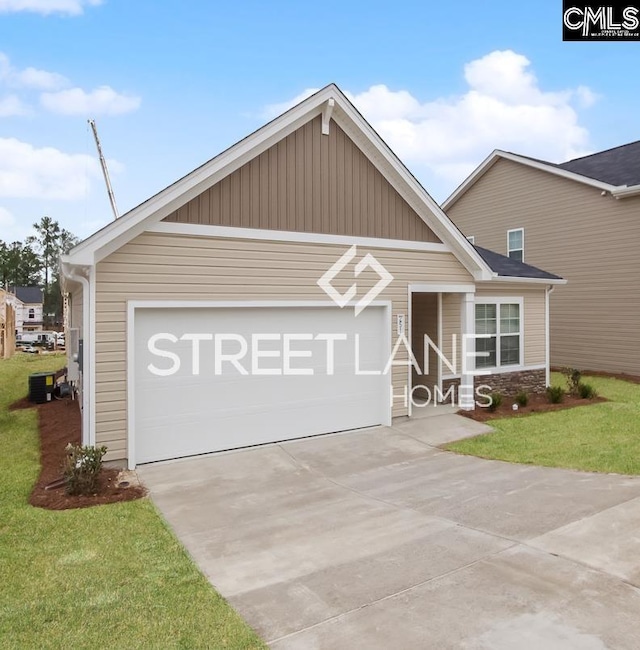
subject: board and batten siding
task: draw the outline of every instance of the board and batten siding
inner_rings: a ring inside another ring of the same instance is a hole
[[[486,285],[478,284],[476,290],[475,298],[523,298],[523,315],[521,315],[521,329],[524,346],[524,366],[540,366],[546,363],[545,347],[546,343],[545,299],[545,286],[528,287],[515,283],[503,283],[493,282]],[[443,377],[459,376],[462,361],[460,312],[461,308],[461,294],[443,294],[442,305],[443,353],[448,360],[453,361],[452,346],[453,340],[451,335],[456,334],[457,352],[457,371],[454,376],[448,367],[443,366]],[[501,371],[508,372],[508,366]]]
[[[440,242],[435,234],[393,187],[383,175],[335,122],[331,121],[329,136],[321,134],[321,119],[319,115],[165,218],[169,222],[224,226],[432,242]]]
[[[616,200],[595,188],[501,158],[446,212],[465,235],[474,235],[476,244],[503,254],[507,252],[507,230],[522,227],[525,231],[525,262],[557,274],[568,280],[566,285],[556,287],[550,297],[550,352],[552,365],[564,366],[640,375],[640,303],[637,286],[640,275],[640,196]]]
[[[283,300],[330,300],[316,283],[322,274],[347,250],[349,246],[215,238],[146,233],[137,237],[97,265],[96,288],[96,444],[108,446],[107,460],[126,459],[127,416],[126,339],[127,300],[206,300],[210,301]],[[395,338],[395,315],[408,313],[408,284],[413,283],[471,283],[471,276],[451,253],[368,248],[359,246],[355,263],[370,252],[395,278],[377,299],[393,301],[393,338]],[[369,269],[356,278],[359,295],[364,295],[380,278]],[[354,282],[353,262],[332,283],[343,292]],[[393,381],[398,390],[407,384],[408,369],[405,365],[393,367]],[[393,415],[406,415],[407,411],[400,399],[395,398]],[[402,347],[397,359],[407,359]]]

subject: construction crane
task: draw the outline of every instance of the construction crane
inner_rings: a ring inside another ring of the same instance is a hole
[[[118,219],[119,216],[114,194],[110,179],[106,162],[102,150],[96,126],[95,120],[89,118],[88,123],[92,130],[97,149],[98,154],[108,194],[109,199],[114,216],[114,219]]]

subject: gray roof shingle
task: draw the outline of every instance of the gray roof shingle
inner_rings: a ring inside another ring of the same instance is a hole
[[[572,172],[606,183],[616,186],[631,186],[640,184],[640,141],[636,141],[610,149],[555,165],[560,168]]]
[[[11,287],[10,291],[15,294],[20,301],[26,304],[43,304],[43,293],[41,288],[33,286],[29,287]]]
[[[544,271],[536,267],[520,262],[508,257],[478,246],[474,246],[476,250],[485,262],[498,276],[509,277],[531,278],[547,280],[555,280],[562,279],[560,276]]]

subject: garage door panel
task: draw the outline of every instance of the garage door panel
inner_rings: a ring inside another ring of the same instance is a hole
[[[352,310],[343,310],[333,307],[251,308],[137,309],[135,319],[134,363],[135,405],[134,429],[136,462],[146,462],[229,449],[386,423],[389,417],[389,376],[356,374],[356,346],[359,352],[358,369],[382,371],[389,357],[389,318],[384,308],[371,307],[356,318]],[[280,341],[260,341],[260,350],[280,351],[278,358],[259,358],[259,367],[284,370],[282,334],[342,334],[348,340],[334,342],[333,374],[328,374],[327,342],[317,340],[291,341],[291,350],[309,350],[313,356],[291,359],[291,368],[311,368],[313,375],[253,375],[250,351],[240,362],[250,374],[241,374],[230,364],[223,365],[216,374],[214,341],[201,341],[198,358],[199,374],[194,374],[192,341],[163,341],[156,346],[163,352],[169,351],[180,356],[180,368],[168,377],[155,374],[149,368],[171,368],[174,361],[159,357],[149,350],[149,339],[159,332],[178,338],[186,334],[236,334],[246,339],[251,349],[251,335],[268,333],[280,335]]]

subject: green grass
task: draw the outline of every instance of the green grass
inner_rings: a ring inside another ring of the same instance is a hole
[[[263,648],[263,643],[201,575],[148,499],[85,509],[55,512],[30,507],[27,500],[39,470],[36,412],[32,409],[8,413],[7,406],[26,393],[28,373],[59,368],[64,363],[61,358],[19,355],[8,361],[0,360],[0,648]]]
[[[568,468],[597,472],[608,472],[633,475],[640,474],[640,385],[609,378],[595,377],[586,377],[584,381],[594,386],[600,395],[612,400],[570,409],[518,417],[495,419],[488,422],[496,432],[448,444],[444,448],[454,452],[519,463]],[[563,376],[554,373],[552,383],[563,384]]]

